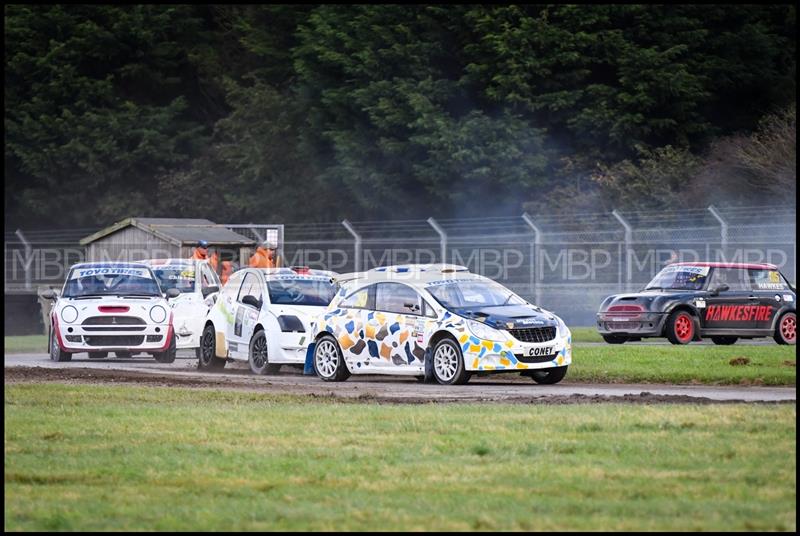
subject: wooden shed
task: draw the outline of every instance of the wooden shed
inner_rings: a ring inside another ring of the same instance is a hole
[[[127,218],[81,240],[80,244],[86,246],[86,261],[133,261],[154,258],[187,258],[192,255],[199,240],[208,241],[210,252],[216,248],[222,260],[232,260],[242,266],[246,266],[254,241],[210,220],[202,219],[167,218]]]

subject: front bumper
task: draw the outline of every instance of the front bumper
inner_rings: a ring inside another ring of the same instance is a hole
[[[565,336],[558,332],[555,339],[541,343],[525,343],[509,337],[508,341],[500,342],[479,339],[473,335],[463,334],[459,341],[461,345],[466,369],[470,371],[487,371],[532,370],[566,366],[571,363],[571,335]]]
[[[660,336],[663,330],[663,326],[667,316],[666,314],[662,313],[645,312],[626,315],[599,313],[597,315],[597,326],[598,332],[602,335],[625,335],[648,336]]]
[[[309,333],[303,332],[280,332],[274,336],[274,342],[270,349],[272,353],[270,360],[276,363],[305,364],[308,346],[312,339]]]
[[[70,353],[87,352],[116,351],[161,352],[167,350],[174,335],[173,325],[169,324],[151,324],[137,325],[138,330],[107,330],[85,329],[84,326],[72,324],[63,324],[57,321],[54,325],[58,343],[62,350]]]

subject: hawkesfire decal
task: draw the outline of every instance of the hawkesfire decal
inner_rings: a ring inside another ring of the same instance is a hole
[[[761,305],[709,305],[706,311],[705,321],[769,321],[773,312],[773,307]]]

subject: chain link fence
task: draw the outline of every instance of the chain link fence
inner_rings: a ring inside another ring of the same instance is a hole
[[[252,237],[254,241],[277,240],[284,265],[327,269],[342,273],[394,264],[447,262],[464,265],[507,286],[525,298],[562,315],[571,325],[593,325],[595,311],[604,297],[614,293],[639,290],[666,264],[676,261],[770,262],[778,266],[790,281],[796,281],[796,206],[709,207],[704,209],[660,211],[618,211],[576,215],[540,214],[485,218],[367,221],[273,225],[265,224],[224,224],[229,228]],[[85,260],[85,250],[78,242],[97,229],[5,232],[5,295],[34,295],[43,286],[60,287],[70,265]]]

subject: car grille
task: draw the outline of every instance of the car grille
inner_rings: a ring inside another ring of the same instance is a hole
[[[514,329],[509,330],[510,334],[515,338],[523,342],[536,343],[549,341],[555,339],[556,335],[556,327],[552,326],[549,327]]]
[[[143,325],[147,323],[143,319],[136,317],[110,315],[112,316],[98,316],[90,317],[83,321],[82,325]]]
[[[554,354],[539,356],[527,356],[523,354],[515,354],[516,359],[521,362],[530,364],[535,363],[540,363],[547,362],[551,361],[557,357],[558,353],[552,353]]]
[[[640,325],[640,322],[624,321],[613,321],[609,322],[606,322],[607,329],[614,330],[639,329]]]
[[[104,346],[137,346],[143,343],[144,336],[127,336],[104,335],[100,336],[84,336],[85,343],[91,346],[103,347]]]

